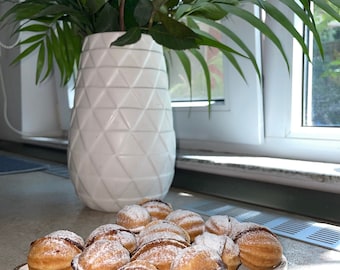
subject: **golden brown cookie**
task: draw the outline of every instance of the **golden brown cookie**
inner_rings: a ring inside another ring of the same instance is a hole
[[[117,224],[126,228],[130,230],[135,233],[139,233],[147,224],[151,222],[151,216],[147,210],[143,207],[139,205],[135,204],[133,205],[128,205],[124,207],[117,213],[116,220],[116,224]]]
[[[86,246],[88,246],[94,242],[100,239],[105,239],[109,240],[118,241],[131,253],[135,250],[137,246],[137,242],[135,234],[129,230],[128,230],[121,226],[116,224],[105,224],[98,227],[90,233],[90,234],[86,240],[85,245]]]
[[[237,270],[241,263],[240,256],[240,252],[239,247],[231,238],[227,237],[226,238],[226,239],[222,253],[222,260],[227,267],[228,270]]]
[[[187,242],[170,239],[159,239],[147,243],[138,248],[131,258],[131,261],[138,260],[145,260],[156,266],[160,270],[169,270],[172,262],[175,258],[180,250],[189,246]]]
[[[205,223],[205,230],[208,232],[213,233],[219,235],[225,235],[229,236],[232,230],[232,224],[230,220],[230,217],[226,215],[213,215],[208,218]]]
[[[32,242],[28,253],[27,262],[29,270],[72,270],[71,266],[71,262],[74,257],[82,252],[84,242],[82,238],[76,234],[72,232],[65,230],[59,230],[36,240],[37,241]]]
[[[165,219],[168,214],[173,211],[172,205],[161,200],[153,199],[146,199],[139,203],[142,207],[146,208],[152,218],[152,220],[161,220]]]
[[[139,234],[137,238],[138,247],[146,243],[156,239],[163,239],[161,238],[173,239],[190,243],[190,237],[189,235],[183,228],[176,224],[170,221],[166,220],[156,220],[145,226],[145,227]]]
[[[227,236],[223,235],[217,235],[213,233],[208,232],[204,232],[203,234],[197,236],[192,244],[193,245],[198,245],[205,246],[216,251],[219,256],[221,256],[224,248]]]
[[[165,219],[173,222],[181,227],[188,232],[191,242],[193,242],[196,236],[201,234],[204,232],[205,224],[204,220],[203,219],[198,213],[188,210],[177,209],[177,210],[172,211]]]
[[[273,268],[281,263],[282,257],[282,248],[281,244],[276,236],[269,230],[263,227],[259,227],[255,228],[251,228],[240,233],[235,237],[235,242],[239,247],[240,253],[240,257],[242,264],[252,270],[258,270],[269,269]]]
[[[130,254],[128,250],[121,245],[118,241],[114,241],[101,239],[94,242],[90,245],[84,249],[84,251],[75,257],[72,261],[72,270],[116,270],[130,261]]]
[[[121,267],[117,270],[158,270],[155,266],[147,261],[143,260],[134,260],[136,261],[132,261]]]
[[[170,270],[224,270],[225,268],[223,263],[220,257],[215,251],[205,246],[194,245],[180,251],[176,257],[173,261],[171,265]]]

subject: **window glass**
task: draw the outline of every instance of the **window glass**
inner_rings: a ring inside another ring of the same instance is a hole
[[[308,65],[307,70],[307,78],[306,79],[308,83],[305,88],[304,97],[304,109],[303,126],[330,127],[340,127],[340,23],[336,21],[317,7],[315,7],[316,24],[321,35],[321,39],[324,47],[324,60],[322,58],[315,42],[310,46],[313,53],[313,65]]]
[[[305,118],[310,114],[303,105],[303,100],[311,102],[303,93],[305,82],[310,82],[309,86],[313,85],[311,79],[314,72],[310,68],[309,77],[304,76],[303,54],[300,47],[290,34],[269,16],[265,16],[265,23],[279,36],[289,61],[291,69],[289,72],[283,58],[271,41],[253,32],[253,28],[241,21],[233,19],[227,22],[229,27],[240,35],[246,43],[252,47],[261,64],[263,72],[263,85],[258,85],[254,70],[249,67],[249,62],[241,63],[248,80],[247,85],[230,66],[224,64],[224,89],[227,94],[225,100],[228,104],[227,109],[219,110],[219,106],[213,106],[210,115],[205,110],[197,108],[174,108],[174,121],[179,149],[202,150],[250,155],[255,155],[330,162],[339,162],[340,150],[340,129],[327,126],[306,126]],[[278,8],[293,21],[299,31],[303,31],[303,24],[281,1],[273,1]],[[340,103],[333,102],[335,108]],[[333,22],[328,25],[333,27]],[[335,99],[335,95],[331,99]]]
[[[191,90],[183,68],[175,53],[170,53],[171,60],[170,79],[170,93],[172,101],[176,102],[183,101],[206,101],[207,99],[206,83],[203,70],[197,59],[189,53],[187,54],[191,60],[192,80]],[[223,78],[224,70],[224,66],[223,55],[218,49],[214,48],[202,47],[201,52],[205,58],[209,67],[211,79],[211,99],[214,101],[223,101],[225,97],[224,92],[224,82]],[[221,35],[222,34],[211,28],[208,32],[216,38],[221,40]]]

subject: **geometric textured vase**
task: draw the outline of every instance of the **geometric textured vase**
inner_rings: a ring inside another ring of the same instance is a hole
[[[145,198],[155,198],[162,199],[167,193],[173,180],[176,150],[172,111],[168,87],[168,79],[162,47],[152,40],[150,36],[144,35],[138,43],[122,47],[110,47],[111,43],[122,33],[112,32],[89,35],[84,41],[76,87],[76,93],[69,134],[68,163],[71,178],[78,196],[90,208],[102,211],[112,212],[119,211],[124,205],[136,203]]]

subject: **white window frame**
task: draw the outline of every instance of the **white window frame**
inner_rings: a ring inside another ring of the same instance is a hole
[[[240,59],[240,64],[245,71],[247,79],[247,84],[243,79],[227,62],[224,66],[225,81],[224,85],[226,93],[225,96],[230,99],[232,103],[228,101],[223,104],[212,104],[210,115],[207,106],[201,107],[180,107],[174,106],[173,110],[175,123],[176,134],[180,147],[185,148],[204,148],[211,149],[215,145],[230,143],[261,144],[264,138],[262,102],[262,90],[256,72],[249,60],[244,59]],[[228,22],[228,26],[238,32],[249,40],[249,45],[258,61],[261,69],[261,55],[260,34],[245,22],[233,17]],[[248,121],[247,127],[240,126],[240,122]],[[258,12],[257,8],[252,7],[253,12]],[[244,96],[250,97],[244,100]]]
[[[287,67],[281,55],[271,42],[264,38],[262,47],[263,71],[264,77],[263,94],[263,103],[258,100],[256,104],[257,108],[251,111],[257,113],[257,119],[264,119],[263,139],[261,139],[261,120],[257,122],[257,128],[253,128],[252,118],[242,117],[236,113],[230,117],[237,125],[230,123],[226,116],[216,117],[217,112],[213,109],[209,121],[214,123],[207,124],[201,119],[208,118],[206,110],[202,113],[197,110],[191,109],[189,121],[183,121],[184,114],[179,114],[178,110],[174,109],[176,134],[178,134],[178,140],[179,150],[187,149],[194,150],[204,150],[252,155],[269,156],[285,158],[331,162],[340,163],[340,128],[301,127],[301,113],[302,107],[300,99],[302,94],[303,64],[302,52],[291,36],[276,23],[268,18],[267,22],[280,37],[289,60],[291,68],[291,73],[287,72]],[[231,114],[234,108],[247,101],[243,101],[237,104],[244,97],[239,92],[233,93],[233,86],[230,86],[231,108]],[[257,100],[262,98],[260,89],[255,88],[246,90],[250,92],[256,90]],[[226,127],[232,135],[224,133],[213,125]],[[292,13],[287,13],[292,20],[297,20]],[[282,3],[279,8],[284,11],[285,7]],[[228,135],[230,137],[226,139],[220,137]],[[251,80],[248,85],[255,86]],[[241,80],[235,85],[242,85]],[[245,76],[249,77],[249,70]],[[249,99],[254,98],[249,95]],[[255,136],[259,140],[254,140]]]

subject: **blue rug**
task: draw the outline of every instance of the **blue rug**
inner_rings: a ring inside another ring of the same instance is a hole
[[[18,173],[22,173],[35,171],[42,170],[46,169],[46,165],[19,158],[0,155],[0,175],[14,174]]]

